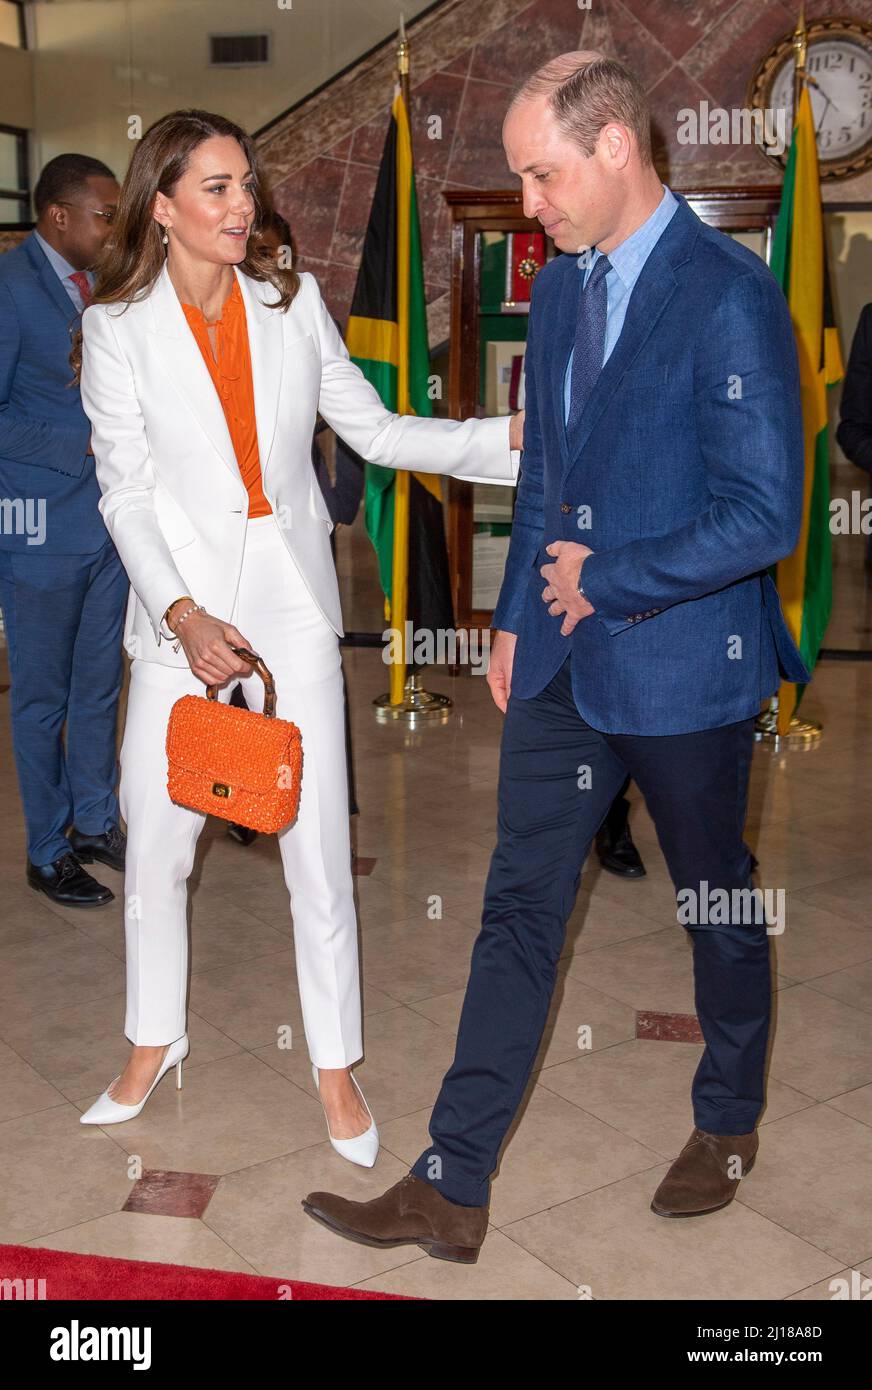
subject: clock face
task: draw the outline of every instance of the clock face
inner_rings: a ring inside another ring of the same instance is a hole
[[[807,33],[806,71],[822,178],[841,178],[856,174],[872,163],[872,27],[850,19],[827,18],[809,23]],[[752,80],[748,104],[765,111],[784,112],[775,127],[780,133],[782,119],[788,145],[793,122],[795,57],[791,35],[786,36],[763,58]],[[788,149],[782,154],[768,156],[786,165]]]
[[[872,138],[872,53],[862,45],[851,40],[832,37],[810,44],[805,68],[811,80],[808,85],[817,139],[819,157],[823,160],[839,160],[853,156]],[[785,110],[788,130],[792,119],[795,62],[792,56],[779,69],[771,88],[770,104],[774,110]]]

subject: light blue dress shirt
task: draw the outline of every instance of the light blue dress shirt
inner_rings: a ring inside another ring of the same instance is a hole
[[[66,290],[77,312],[81,314],[85,306],[79,288],[69,277],[76,269],[35,230],[34,235],[52,267]],[[94,282],[94,276],[89,270],[85,272],[92,289]]]
[[[668,187],[664,187],[663,197],[655,210],[641,226],[609,254],[610,268],[605,277],[607,297],[607,312],[604,365],[618,341],[624,322],[631,293],[648,257],[677,209],[678,202]],[[573,347],[568,360],[564,378],[564,419],[569,420]],[[583,255],[578,258],[579,268],[583,271],[585,285],[596,261],[602,253],[595,248],[592,256]]]

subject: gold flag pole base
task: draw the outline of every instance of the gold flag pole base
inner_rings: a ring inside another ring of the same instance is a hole
[[[421,686],[419,673],[413,671],[408,676],[405,683],[403,700],[401,704],[392,704],[389,692],[373,700],[376,718],[380,722],[403,719],[412,727],[418,722],[435,723],[443,723],[448,720],[453,702],[449,697],[427,691]]]
[[[823,726],[819,721],[802,719],[795,715],[791,719],[787,732],[783,735],[778,733],[778,697],[773,697],[769,707],[758,716],[755,722],[754,736],[757,741],[772,740],[775,747],[779,747],[782,741],[791,746],[807,747],[818,742],[822,738]]]

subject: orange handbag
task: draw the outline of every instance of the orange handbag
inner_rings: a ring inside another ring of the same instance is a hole
[[[261,657],[245,648],[232,648],[235,653],[251,663],[264,682],[265,693],[263,714],[217,702],[217,686],[208,686],[206,696],[184,695],[173,704],[167,729],[168,793],[175,803],[200,812],[212,814],[252,829],[273,834],[297,817],[302,769],[302,739],[297,725],[275,717],[276,693],[273,678]]]

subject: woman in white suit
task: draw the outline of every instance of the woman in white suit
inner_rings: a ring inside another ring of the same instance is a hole
[[[123,642],[132,660],[119,796],[128,834],[125,887],[127,960],[126,1034],[134,1046],[123,1071],[82,1117],[83,1123],[117,1123],[137,1115],[159,1079],[186,1056],[187,883],[205,816],[172,803],[167,792],[166,727],[177,698],[216,683],[223,701],[240,679],[250,708],[263,709],[261,680],[232,647],[257,651],[275,675],[278,716],[296,722],[302,734],[304,765],[298,817],[277,836],[292,909],[297,972],[306,1040],[332,1143],[345,1157],[370,1167],[379,1148],[376,1125],[350,1070],[363,1054],[356,918],[353,900],[338,637],[343,632],[327,510],[314,479],[309,452],[317,410],[359,454],[380,465],[507,483],[517,476],[521,417],[457,422],[392,415],[350,359],[311,275],[277,267],[271,251],[258,249],[257,234],[268,209],[252,141],[238,126],[210,113],[183,110],[155,122],[136,147],[120,198],[110,246],[83,321],[80,392],[90,421],[103,516],[132,582]],[[248,381],[249,445],[240,459]],[[233,340],[239,352],[230,371],[225,357]]]

